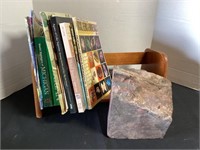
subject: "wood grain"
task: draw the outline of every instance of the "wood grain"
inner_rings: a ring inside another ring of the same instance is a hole
[[[106,57],[107,65],[126,65],[137,64],[141,64],[141,62],[144,56],[144,52],[127,52],[123,53],[104,53],[105,59]]]
[[[144,53],[144,54],[141,64],[143,64],[141,68],[142,69],[149,71],[164,77],[167,77],[168,61],[166,54],[162,52],[155,51],[151,49],[146,49]]]
[[[42,112],[39,105],[39,100],[36,87],[36,83],[35,79],[33,66],[31,64],[31,70],[32,78],[32,82],[33,90],[34,98],[35,112],[36,118],[42,118]]]

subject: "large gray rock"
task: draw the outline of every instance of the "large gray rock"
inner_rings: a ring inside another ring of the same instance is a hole
[[[172,98],[172,93],[171,82],[167,79],[152,73],[142,70],[127,69],[116,67],[113,70],[112,87],[110,103],[109,108],[108,118],[107,133],[110,138],[123,139],[127,138],[130,139],[146,139],[163,138],[166,132],[172,121],[172,113],[173,109]]]

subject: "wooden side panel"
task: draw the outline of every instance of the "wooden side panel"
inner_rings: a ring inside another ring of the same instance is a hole
[[[141,68],[142,69],[149,71],[164,77],[168,77],[167,76],[168,60],[166,55],[164,53],[156,51],[150,49],[146,49],[144,55],[143,59],[141,63],[142,64],[143,64]]]
[[[32,78],[32,82],[33,90],[34,98],[35,112],[36,118],[42,118],[42,112],[39,105],[39,101],[36,87],[36,83],[34,75],[33,67],[31,63],[31,70]]]

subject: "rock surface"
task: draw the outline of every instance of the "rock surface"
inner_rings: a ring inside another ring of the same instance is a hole
[[[108,117],[107,133],[110,138],[123,139],[148,139],[163,138],[166,132],[172,121],[173,104],[172,101],[172,93],[171,82],[167,79],[152,73],[142,70],[129,69],[125,68],[114,67],[113,72],[111,97],[110,101]]]

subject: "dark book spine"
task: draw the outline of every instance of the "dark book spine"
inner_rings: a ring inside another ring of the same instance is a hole
[[[57,55],[58,61],[58,66],[60,71],[61,79],[63,83],[66,96],[66,97],[68,104],[70,113],[75,113],[77,112],[77,108],[75,100],[75,97],[71,81],[71,79],[67,62],[63,44],[62,41],[61,33],[60,32],[59,25],[58,25],[55,17],[51,17],[49,22],[52,33],[53,42],[55,50]]]

